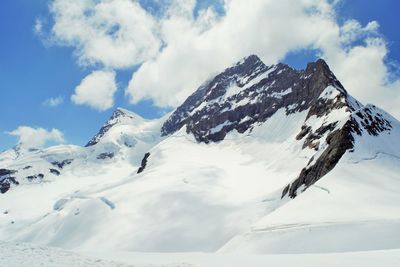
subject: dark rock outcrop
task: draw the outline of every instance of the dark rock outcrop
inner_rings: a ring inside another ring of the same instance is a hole
[[[315,115],[321,116],[326,113],[327,102],[332,102],[331,108],[339,108],[343,104],[333,100],[318,100],[321,93],[330,85],[341,91],[343,95],[348,95],[343,87],[330,70],[327,64],[322,60],[309,64],[306,69],[299,71],[281,63],[268,67],[256,56],[250,56],[217,76],[203,85],[176,110],[165,123],[162,128],[162,135],[169,135],[186,125],[186,131],[193,134],[198,142],[215,142],[223,140],[228,132],[236,130],[240,133],[247,131],[253,124],[265,121],[281,108],[285,108],[287,114],[310,109],[310,116]]]
[[[321,155],[322,156],[318,157],[313,165],[303,168],[298,178],[292,183],[286,186],[282,193],[283,198],[287,193],[291,198],[295,198],[300,190],[305,190],[325,175],[334,168],[346,151],[352,149],[354,140],[353,133],[357,133],[359,132],[357,123],[353,120],[349,120],[340,130],[335,130],[328,135],[326,142],[328,146]]]
[[[368,134],[373,136],[377,136],[381,133],[386,131],[390,131],[392,128],[391,122],[389,120],[385,119],[383,115],[379,112],[373,111],[377,108],[376,107],[372,105],[367,105],[362,109],[356,112],[356,116],[358,117],[363,129],[365,129],[368,133]]]
[[[323,125],[316,130],[315,132],[311,132],[311,128],[307,128],[307,125],[306,127],[309,131],[307,136],[303,144],[303,149],[307,147],[317,150],[318,150],[318,147],[319,141],[323,136],[324,134],[328,132],[332,132],[336,127],[338,123],[339,122],[334,122],[327,125]],[[302,127],[302,131],[296,136],[297,140],[302,140],[303,129]],[[304,127],[304,126],[305,125],[301,126]]]
[[[142,172],[143,172],[147,165],[148,159],[150,155],[150,153],[148,152],[146,153],[145,154],[141,162],[141,165],[138,170],[137,173],[138,174]]]
[[[268,68],[257,56],[253,55],[246,58],[246,59],[227,69],[222,73],[218,75],[213,79],[206,82],[197,90],[180,106],[177,109],[163,125],[161,131],[163,136],[165,136],[174,133],[187,123],[188,125],[192,112],[203,103],[206,103],[218,98],[226,93],[226,89],[233,83],[236,83],[242,86],[245,85],[239,81],[239,77],[246,77],[250,80],[267,71]]]
[[[5,193],[10,189],[12,184],[17,185],[20,183],[13,177],[13,175],[18,172],[15,170],[4,169],[0,169],[0,193],[4,194]]]
[[[64,159],[66,160],[58,161],[54,161],[50,163],[54,166],[56,166],[60,169],[63,169],[66,165],[70,165],[73,161],[73,159]]]
[[[392,128],[391,122],[384,117],[374,106],[368,105],[357,110],[345,101],[339,100],[342,104],[344,102],[352,113],[342,128],[335,130],[337,122],[322,126],[313,133],[304,129],[308,128],[303,126],[301,131],[297,137],[301,139],[308,134],[304,143],[303,147],[310,146],[314,138],[318,139],[327,132],[329,133],[326,139],[327,147],[324,151],[314,162],[314,156],[308,165],[301,172],[298,178],[292,183],[285,187],[282,193],[282,197],[288,194],[290,198],[295,198],[299,192],[306,190],[309,186],[313,184],[334,168],[344,154],[348,151],[353,152],[355,136],[362,136],[364,133],[372,136],[376,136],[384,132],[389,132]],[[332,107],[331,102],[328,108]]]
[[[26,178],[28,181],[32,181],[38,179],[42,180],[44,178],[44,174],[40,173],[36,175],[31,175],[26,177]]]
[[[59,171],[55,169],[51,169],[53,168],[49,169],[50,173],[55,174],[53,175],[59,176],[61,174],[60,171]]]
[[[112,152],[105,152],[100,154],[95,158],[99,159],[103,159],[103,160],[108,158],[111,159],[114,157],[114,153]]]

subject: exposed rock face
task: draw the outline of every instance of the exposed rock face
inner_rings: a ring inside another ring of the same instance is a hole
[[[176,131],[185,125],[187,133],[193,133],[198,141],[206,142],[223,140],[226,134],[234,129],[241,133],[246,132],[255,122],[263,122],[272,116],[278,109],[285,108],[288,114],[312,108],[310,115],[322,115],[327,112],[324,105],[318,102],[318,98],[325,88],[330,85],[347,94],[343,87],[330,70],[326,63],[322,60],[309,64],[305,70],[299,71],[281,63],[271,66],[267,66],[256,56],[250,56],[217,76],[203,85],[178,108],[165,123],[162,128],[162,134],[167,135]],[[332,108],[339,108],[342,103],[334,102]]]
[[[26,177],[26,178],[28,181],[32,181],[37,179],[41,179],[40,180],[44,178],[44,174],[40,173],[36,175],[31,175]]]
[[[50,163],[55,166],[56,166],[61,169],[62,169],[67,165],[71,164],[73,160],[74,159],[64,159],[66,160],[58,161],[54,161]]]
[[[226,89],[234,83],[240,83],[239,79],[246,77],[250,80],[267,71],[267,66],[256,56],[254,55],[247,58],[234,66],[227,69],[222,73],[218,75],[214,78],[206,82],[196,91],[179,107],[177,109],[164,124],[162,128],[162,135],[168,135],[180,129],[184,125],[188,123],[188,121],[198,107],[203,104],[224,95],[226,93]],[[241,83],[242,87],[245,84]]]
[[[144,157],[141,162],[141,166],[139,168],[137,172],[138,174],[142,172],[143,172],[147,165],[148,159],[150,155],[150,153],[148,152],[146,153],[145,153]]]
[[[61,174],[60,171],[59,171],[55,169],[51,169],[53,168],[49,169],[50,173],[55,174],[53,175],[59,176]]]
[[[376,136],[383,132],[388,131],[393,127],[390,121],[384,118],[384,117],[381,113],[376,111],[376,107],[372,105],[368,105],[361,109],[355,113],[356,116],[363,129],[364,129],[371,135]]]
[[[341,158],[346,151],[353,148],[353,143],[354,139],[352,133],[358,131],[358,126],[355,121],[349,120],[341,130],[336,130],[329,134],[326,140],[328,146],[321,155],[316,161],[313,165],[303,168],[298,178],[291,184],[286,187],[282,194],[282,198],[288,193],[291,198],[296,197],[299,189],[303,187],[303,191],[308,187],[313,184],[334,168]]]
[[[103,159],[103,160],[108,158],[110,159],[114,157],[114,153],[112,152],[105,152],[100,154],[95,158],[99,159]]]
[[[215,142],[223,140],[228,132],[235,130],[242,133],[252,128],[254,124],[266,121],[280,109],[285,109],[287,115],[297,112],[308,110],[307,117],[296,138],[299,142],[303,142],[302,149],[311,149],[316,151],[315,157],[312,157],[308,164],[294,181],[283,189],[282,196],[288,195],[293,198],[302,190],[306,189],[334,168],[344,154],[354,147],[354,135],[360,135],[364,134],[375,135],[391,129],[391,124],[383,115],[376,111],[374,106],[363,106],[349,95],[342,85],[331,71],[325,61],[321,59],[307,65],[306,70],[296,70],[284,64],[265,66],[258,57],[253,55],[234,65],[204,84],[181,105],[176,110],[164,124],[162,128],[162,135],[169,135],[186,126],[186,133],[192,133],[198,142]],[[323,122],[315,124],[318,119]],[[340,118],[335,117],[340,114]]]
[[[307,167],[303,168],[298,178],[292,183],[285,187],[282,193],[282,198],[288,194],[290,198],[295,198],[297,194],[305,190],[334,168],[341,158],[347,151],[351,152],[354,146],[354,136],[366,134],[376,136],[383,132],[392,130],[392,126],[389,120],[385,119],[383,115],[373,106],[368,105],[357,110],[354,110],[354,104],[358,107],[359,103],[351,104],[349,100],[339,101],[344,104],[350,111],[350,115],[343,127],[337,130],[337,122],[322,126],[312,133],[310,126],[303,125],[302,129],[297,137],[298,141],[302,139],[307,135],[304,142],[303,148],[307,146],[312,148],[313,141],[321,138],[327,132],[326,142],[327,146],[321,155],[317,158],[313,165],[314,157],[310,162]],[[328,102],[328,108],[339,105]]]
[[[16,178],[12,176],[12,175],[18,172],[16,170],[0,169],[0,193],[4,194],[5,193],[10,189],[12,184],[17,185],[20,183],[14,179]]]

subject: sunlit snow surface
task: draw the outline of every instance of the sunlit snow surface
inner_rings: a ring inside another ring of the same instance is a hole
[[[201,253],[148,253],[126,252],[111,252],[101,253],[73,252],[55,248],[45,247],[21,243],[4,243],[0,242],[0,250],[2,253],[0,259],[0,266],[15,267],[27,266],[32,267],[46,266],[57,267],[85,267],[89,266],[98,267],[125,267],[129,266],[133,267],[241,267],[245,266],[258,267],[272,266],[277,267],[297,266],[300,267],[319,267],[323,266],[338,267],[346,266],[359,267],[371,266],[392,267],[398,266],[400,259],[400,250],[339,253],[322,254],[272,255],[256,255],[234,254],[228,255],[215,253],[211,254]]]
[[[376,137],[365,134],[355,140],[355,152],[347,152],[334,169],[310,188],[295,199],[281,198],[282,189],[296,178],[302,169],[317,152],[309,148],[302,149],[303,143],[295,138],[305,121],[307,111],[287,115],[285,110],[281,109],[265,122],[242,134],[231,131],[222,142],[208,144],[198,143],[184,128],[169,137],[159,137],[161,122],[144,120],[124,121],[112,128],[97,145],[87,148],[63,145],[18,156],[12,151],[5,152],[1,166],[22,170],[18,174],[23,176],[27,164],[32,165],[33,171],[47,172],[52,166],[48,161],[74,158],[73,162],[64,168],[60,176],[46,175],[43,181],[23,182],[0,197],[0,240],[7,242],[0,245],[6,256],[0,259],[6,262],[28,250],[40,262],[48,257],[61,261],[60,266],[69,260],[76,260],[76,266],[85,266],[85,261],[92,263],[93,259],[108,259],[110,263],[93,262],[93,266],[119,266],[115,261],[139,266],[264,266],[268,262],[276,266],[286,266],[304,262],[305,266],[319,266],[328,261],[340,266],[363,266],[386,259],[387,267],[399,259],[399,251],[389,249],[400,249],[400,237],[396,234],[400,228],[400,127],[398,121],[385,114],[392,121],[393,129]],[[337,109],[327,117],[310,117],[306,123],[313,129],[336,120],[343,122],[350,114]],[[136,173],[145,152],[151,152],[146,169],[140,174]],[[239,256],[243,254],[305,254],[285,256]],[[97,159],[98,154],[111,151],[115,154],[111,159]],[[35,245],[49,246],[76,251],[77,254],[46,247],[40,248]],[[29,242],[36,245],[19,244],[14,242]],[[325,98],[335,93],[327,90]],[[204,252],[217,254],[193,254],[193,252]]]
[[[382,133],[379,137],[368,135],[356,136],[354,152],[346,153],[334,169],[293,201],[289,202],[252,225],[247,232],[234,238],[218,251],[227,252],[237,251],[255,253],[314,253],[360,251],[382,249],[396,249],[400,247],[400,235],[395,234],[400,228],[400,129],[398,121],[392,118],[394,126],[391,132]]]
[[[151,155],[146,170],[140,174],[135,173],[137,166],[130,166],[126,161],[118,161],[100,166],[102,170],[98,171],[99,166],[93,162],[93,170],[86,170],[84,175],[75,175],[82,170],[72,170],[53,182],[23,185],[2,196],[8,214],[1,214],[1,222],[0,235],[3,240],[15,240],[69,248],[108,250],[159,251],[169,252],[186,251],[215,251],[236,235],[244,231],[261,217],[280,205],[280,189],[295,177],[308,160],[307,153],[301,149],[301,144],[295,144],[294,137],[306,114],[302,113],[294,115],[284,123],[280,116],[285,116],[283,110],[268,122],[257,126],[248,136],[231,133],[224,142],[206,145],[197,143],[192,136],[186,134],[183,130],[162,141],[150,150]],[[268,130],[272,125],[274,130]]]

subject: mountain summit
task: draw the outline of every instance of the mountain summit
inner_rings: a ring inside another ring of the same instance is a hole
[[[144,120],[143,118],[136,114],[132,112],[122,108],[117,108],[113,113],[109,119],[107,121],[101,128],[97,134],[86,144],[86,147],[92,146],[98,143],[105,134],[114,126],[118,124],[142,124]]]
[[[400,122],[374,105],[363,105],[351,96],[322,59],[309,63],[305,70],[297,70],[281,63],[267,66],[254,54],[236,63],[202,84],[184,103],[165,117],[155,120],[147,120],[127,110],[118,108],[85,147],[61,145],[18,155],[11,150],[0,155],[0,201],[3,214],[0,218],[0,239],[37,243],[75,249],[104,251],[185,252],[189,251],[263,253],[313,253],[385,249],[399,249],[400,243],[396,233],[400,226],[400,175]]]
[[[234,65],[204,84],[185,101],[171,116],[163,125],[162,132],[164,136],[172,134],[185,125],[187,134],[192,133],[199,142],[215,142],[223,140],[228,133],[234,130],[241,133],[251,130],[255,125],[266,121],[280,110],[284,110],[287,116],[294,113],[308,111],[306,118],[296,138],[303,143],[303,148],[307,147],[316,150],[315,154],[296,180],[284,189],[283,196],[289,193],[290,197],[296,197],[298,189],[302,186],[308,187],[328,172],[333,169],[344,153],[354,147],[354,134],[360,135],[364,133],[375,136],[392,128],[391,119],[384,116],[382,111],[373,106],[365,107],[349,95],[323,59],[308,64],[306,70],[296,70],[284,64],[266,66],[257,56],[252,55]],[[316,119],[320,120],[317,124],[313,123]]]
[[[241,133],[247,130],[256,123],[264,122],[279,110],[284,108],[287,115],[292,113],[299,112],[312,108],[311,112],[320,115],[335,107],[327,107],[318,106],[318,98],[329,85],[346,98],[347,93],[331,71],[326,63],[321,59],[313,63],[308,64],[306,70],[298,71],[284,64],[278,64],[267,67],[257,56],[252,55],[234,65],[204,84],[181,105],[164,124],[162,128],[162,135],[168,135],[186,125],[188,133],[193,133],[198,141],[206,142],[223,140],[227,132],[234,129]]]

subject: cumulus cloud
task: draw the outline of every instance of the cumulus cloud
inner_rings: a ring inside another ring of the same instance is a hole
[[[179,15],[179,12],[172,12],[161,23],[161,35],[167,46],[155,58],[144,63],[133,75],[126,92],[133,103],[146,99],[151,99],[159,106],[177,106],[206,79],[240,58],[255,53],[267,64],[275,63],[284,59],[289,52],[310,48],[320,51],[320,56],[326,59],[328,63],[352,95],[364,102],[372,102],[386,109],[400,118],[400,110],[396,104],[400,99],[400,80],[388,81],[390,73],[385,62],[388,51],[383,37],[379,35],[379,23],[373,20],[363,27],[358,21],[351,19],[339,25],[334,3],[323,0],[280,1],[264,0],[243,1],[237,0],[225,0],[225,16],[205,22],[201,13],[197,18]],[[181,36],[181,31],[186,33]]]
[[[198,17],[188,16],[181,16],[182,12],[174,4],[166,17],[161,23],[161,35],[167,45],[157,57],[144,63],[137,72],[135,72],[128,87],[127,92],[132,102],[137,102],[143,99],[151,99],[159,106],[175,106],[182,102],[189,94],[212,74],[221,70],[243,57],[252,54],[258,54],[266,64],[274,63],[282,59],[290,51],[314,45],[325,34],[327,29],[336,30],[331,18],[332,11],[324,1],[296,1],[284,0],[280,1],[264,0],[253,0],[250,5],[248,1],[229,0],[225,2],[225,16],[215,19],[215,13],[212,8],[200,13]],[[171,94],[177,97],[172,98]]]
[[[195,12],[196,0],[153,1],[162,7],[159,15],[146,11],[137,1],[125,0],[87,0],[83,1],[53,0],[51,6],[54,22],[51,33],[54,39],[61,44],[75,47],[80,63],[94,66],[98,64],[115,69],[124,68],[139,64],[139,69],[134,72],[125,93],[133,104],[145,99],[151,99],[158,107],[176,107],[202,83],[214,74],[243,57],[252,54],[258,54],[267,65],[283,60],[288,53],[309,49],[317,50],[328,63],[352,95],[364,102],[374,102],[400,118],[400,110],[395,103],[400,99],[400,79],[388,80],[391,74],[386,63],[388,49],[384,39],[379,33],[379,22],[372,21],[365,25],[353,19],[339,23],[340,10],[335,5],[341,1],[317,0],[253,0],[249,1],[235,0],[222,0],[223,14],[216,12],[212,6]]]
[[[43,34],[43,23],[42,19],[37,18],[35,21],[34,27],[33,29],[35,34],[39,35],[39,36]]]
[[[60,96],[56,97],[49,98],[44,101],[43,101],[42,105],[44,106],[51,107],[55,107],[61,105],[64,101],[64,99]]]
[[[359,36],[374,34],[378,34],[379,24],[377,21],[373,21],[369,22],[364,28],[357,20],[351,19],[349,20],[348,20],[342,25],[340,35],[342,42],[347,43],[349,43],[355,41],[361,37]]]
[[[161,44],[157,34],[156,20],[141,7],[136,1],[128,0],[85,0],[81,1],[61,0],[54,0],[49,7],[54,19],[54,24],[50,33],[53,41],[61,45],[70,46],[75,48],[79,63],[83,65],[96,65],[100,64],[106,67],[115,68],[124,68],[133,66],[151,58],[157,53]],[[35,28],[41,25],[36,24]]]
[[[35,147],[36,148],[44,146],[47,142],[63,143],[65,140],[62,132],[57,129],[47,130],[43,128],[34,128],[26,126],[21,126],[16,129],[8,133],[9,135],[18,137],[18,142],[21,146],[31,148]]]
[[[75,89],[75,93],[71,96],[71,100],[76,104],[81,105],[87,105],[91,107],[100,111],[106,110],[110,108],[114,105],[114,95],[117,90],[117,85],[115,79],[116,75],[114,71],[94,71],[84,78],[81,82]]]

